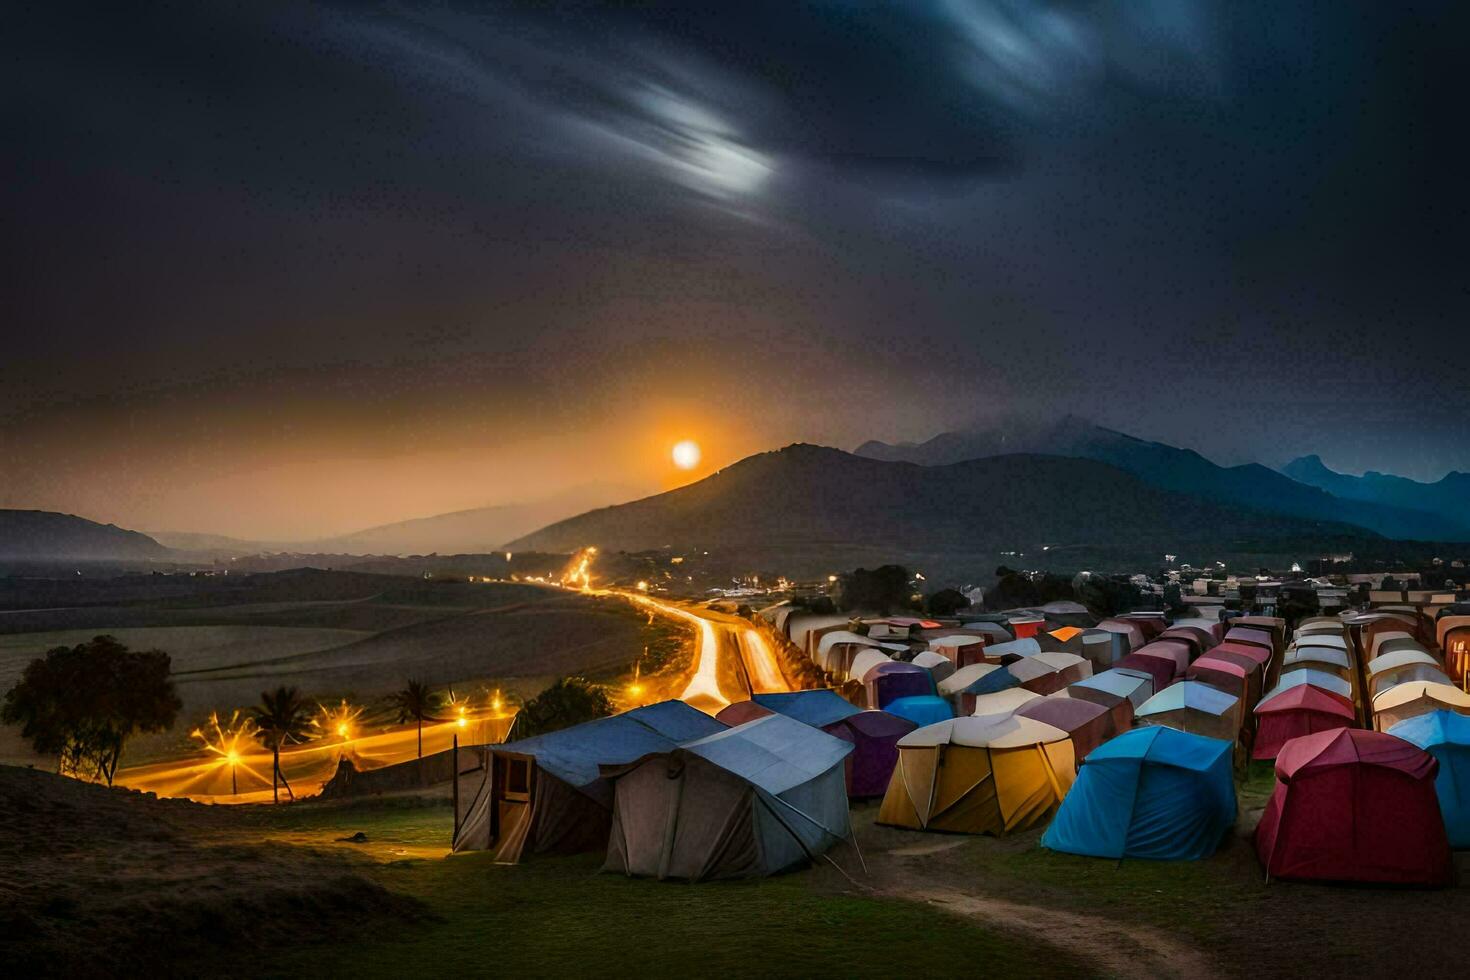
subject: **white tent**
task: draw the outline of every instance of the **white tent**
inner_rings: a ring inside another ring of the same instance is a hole
[[[768,875],[812,861],[840,840],[851,838],[843,762],[853,745],[780,714],[771,714],[607,773],[614,783],[613,821],[604,869],[632,875],[695,881]]]

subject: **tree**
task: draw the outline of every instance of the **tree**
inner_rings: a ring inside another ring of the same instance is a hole
[[[182,705],[170,676],[171,658],[160,650],[132,651],[111,636],[100,636],[73,647],[56,647],[27,665],[20,680],[6,694],[0,720],[22,726],[22,734],[37,752],[58,757],[58,772],[101,779],[111,786],[127,740],[136,734],[164,731],[172,726]]]
[[[874,612],[885,615],[897,609],[909,609],[912,604],[911,575],[905,567],[890,564],[871,570],[860,568],[840,576],[837,606],[841,611],[860,610]]]
[[[939,617],[948,617],[971,605],[970,600],[962,593],[955,589],[950,588],[939,590],[926,598],[926,607],[929,615]]]
[[[611,715],[614,708],[605,690],[579,677],[562,677],[535,697],[524,703],[515,722],[518,738],[524,738],[542,734]]]
[[[283,745],[301,743],[310,737],[312,712],[309,702],[302,698],[297,688],[281,686],[273,691],[261,692],[260,703],[250,710],[256,729],[255,736],[263,746],[271,749],[273,757],[273,801],[279,803],[278,782],[285,785],[293,802],[294,793],[281,768],[279,758]]]
[[[1089,614],[1099,619],[1104,619],[1132,611],[1138,604],[1139,592],[1131,583],[1106,576],[1094,574],[1077,583],[1076,599],[1088,609]]]
[[[437,715],[444,703],[442,697],[422,682],[410,678],[404,688],[389,696],[390,705],[397,712],[397,720],[401,724],[413,719],[417,726],[417,757],[422,760],[422,728],[425,721],[436,721],[443,720]]]

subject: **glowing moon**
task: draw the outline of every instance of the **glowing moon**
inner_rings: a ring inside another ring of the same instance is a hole
[[[699,464],[701,457],[701,451],[699,445],[692,440],[683,440],[674,445],[672,449],[672,462],[679,468],[685,470],[693,469]]]

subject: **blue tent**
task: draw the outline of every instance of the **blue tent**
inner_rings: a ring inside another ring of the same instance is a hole
[[[1232,770],[1232,742],[1154,726],[1131,730],[1101,745],[1087,756],[1076,780],[1043,837],[1041,845],[1057,851],[1118,859],[1129,857],[1168,860],[1205,858],[1213,853],[1237,816]]]
[[[1412,743],[1427,751],[1439,761],[1435,787],[1451,847],[1458,849],[1470,848],[1470,717],[1446,710],[1436,710],[1401,722],[1389,728],[1388,733]]]
[[[755,694],[750,699],[762,707],[816,728],[821,728],[863,712],[865,709],[856,706],[829,689],[818,689],[783,693]]]
[[[891,714],[904,718],[920,727],[953,718],[953,708],[945,698],[930,696],[913,696],[898,698],[888,704],[883,710]]]

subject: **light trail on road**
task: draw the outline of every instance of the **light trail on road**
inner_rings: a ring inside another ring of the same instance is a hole
[[[749,628],[744,631],[742,639],[746,663],[754,693],[782,692],[789,690],[789,685],[770,646],[758,630]]]

